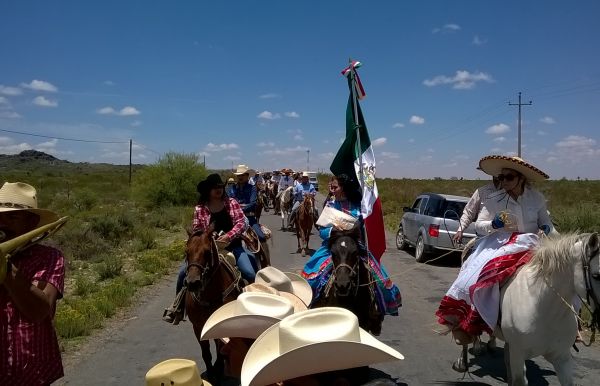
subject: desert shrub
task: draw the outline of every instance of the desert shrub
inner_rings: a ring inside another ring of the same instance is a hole
[[[105,255],[100,263],[96,264],[94,268],[97,272],[98,276],[101,281],[114,278],[120,276],[122,272],[123,263],[122,259],[118,256],[114,255]]]
[[[54,322],[57,333],[60,337],[68,339],[89,334],[91,330],[86,317],[80,312],[72,308],[68,305],[60,303],[55,316]]]
[[[74,193],[72,201],[75,208],[80,211],[87,211],[93,208],[99,202],[98,194],[88,189],[83,189]]]
[[[78,296],[85,296],[91,293],[95,290],[95,282],[89,276],[80,274],[75,277],[74,284],[74,288],[73,293]]]
[[[193,205],[197,198],[196,187],[197,183],[205,177],[207,173],[204,167],[199,164],[197,155],[189,154],[170,152],[161,157],[157,163],[140,170],[135,179],[132,190],[132,195],[135,200],[148,207],[158,207],[166,205]]]
[[[72,219],[58,232],[53,236],[53,240],[58,244],[60,248],[70,260],[80,260],[95,261],[100,257],[108,250],[110,250],[110,244],[97,233],[84,224],[79,221]]]
[[[128,305],[135,291],[135,287],[134,287],[123,278],[119,278],[110,283],[110,284],[102,289],[101,293],[111,300],[116,307],[122,307]]]
[[[132,242],[132,247],[134,251],[139,252],[155,248],[157,245],[156,237],[157,239],[157,233],[154,228],[143,228],[135,233],[134,238]]]
[[[146,272],[139,271],[135,271],[131,276],[129,279],[132,284],[139,287],[146,286],[151,284],[155,281],[153,275]]]
[[[94,305],[96,309],[100,312],[100,314],[106,318],[111,317],[115,314],[117,306],[115,304],[106,294],[101,293],[94,297]]]
[[[187,224],[191,223],[192,213],[193,209],[189,206],[182,207],[180,206],[165,206],[156,208],[145,215],[144,222],[148,227],[151,227],[169,230],[177,226],[181,226],[182,223]]]

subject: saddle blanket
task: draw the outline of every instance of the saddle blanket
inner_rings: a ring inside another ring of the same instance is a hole
[[[536,234],[526,233],[513,233],[500,231],[491,234],[478,241],[474,251],[462,267],[457,278],[443,298],[436,314],[439,323],[460,328],[473,335],[479,335],[484,331],[492,333],[498,322],[500,306],[500,286],[531,259],[531,251],[539,242],[539,238]]]

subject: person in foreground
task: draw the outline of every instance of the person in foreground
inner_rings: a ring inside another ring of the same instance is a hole
[[[13,183],[5,182],[0,191],[0,263],[7,266],[6,276],[0,282],[0,385],[49,385],[64,375],[59,347],[53,323],[57,300],[62,298],[64,286],[64,258],[62,252],[54,248],[38,244],[32,244],[31,240],[37,237],[32,231],[53,223],[57,224],[55,231],[61,224],[57,214],[49,210],[38,208],[36,189],[30,185],[20,182]],[[12,245],[11,240],[26,234],[31,235],[18,246]],[[9,261],[5,260],[6,254],[12,252]],[[10,248],[12,251],[6,252],[4,248]]]
[[[333,265],[331,258],[331,252],[328,244],[334,225],[320,228],[320,235],[323,240],[321,247],[312,255],[306,263],[301,274],[309,283],[313,289],[313,302],[319,298],[322,290],[327,283],[332,273]],[[363,258],[367,260],[369,268],[374,276],[379,291],[375,292],[383,298],[378,300],[387,315],[398,315],[398,310],[402,303],[400,291],[390,278],[382,264],[378,263],[371,253],[365,252]],[[352,188],[353,182],[347,175],[343,174],[332,178],[329,187],[333,194],[333,199],[327,202],[325,207],[330,207],[359,219],[361,211],[361,201],[360,194]]]
[[[482,237],[475,246],[475,250],[462,267],[458,277],[444,297],[436,313],[439,323],[449,326],[458,344],[466,344],[484,331],[492,333],[498,321],[499,311],[499,284],[508,278],[531,257],[530,250],[538,245],[540,235],[545,235],[555,232],[546,208],[544,196],[530,186],[529,181],[543,181],[549,176],[529,163],[517,157],[491,155],[481,159],[479,165],[482,171],[497,178],[501,185],[501,189],[491,194],[484,200],[476,222],[476,229],[478,236]]]

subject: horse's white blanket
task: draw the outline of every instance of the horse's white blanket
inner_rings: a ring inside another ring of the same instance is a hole
[[[508,243],[513,233],[498,231],[488,235],[477,242],[475,250],[463,265],[458,276],[446,294],[448,296],[458,300],[464,300],[470,305],[475,307],[485,322],[493,330],[498,323],[498,319],[500,304],[500,289],[498,283],[490,287],[482,288],[474,293],[474,298],[471,299],[469,290],[472,285],[476,283],[483,268],[489,261],[495,258],[520,252],[531,249],[539,243],[539,238],[536,234],[528,233],[517,235],[514,242]]]

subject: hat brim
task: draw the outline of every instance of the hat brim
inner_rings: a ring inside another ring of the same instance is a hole
[[[46,209],[28,208],[14,208],[0,207],[0,213],[7,212],[25,211],[30,212],[39,216],[39,221],[35,228],[43,227],[42,226],[58,221],[60,217],[57,213]]]
[[[300,275],[293,273],[289,272],[285,272],[286,276],[291,280],[293,290],[293,294],[301,300],[304,304],[308,306],[311,304],[313,296],[313,292],[312,288],[308,282]]]
[[[253,283],[244,287],[243,292],[261,292],[284,297],[292,303],[294,309],[294,313],[307,310],[309,306],[303,302],[299,297],[291,293],[280,291],[272,287],[259,283]]]
[[[502,169],[513,169],[520,173],[530,181],[542,181],[548,179],[548,175],[536,167],[522,160],[512,157],[497,155],[493,155],[491,156],[487,156],[482,158],[479,163],[479,168],[488,175],[497,176],[500,174]]]
[[[348,341],[323,342],[310,344],[285,352],[279,352],[279,322],[265,331],[250,348],[243,362],[241,374],[241,382],[242,386],[266,385],[307,375],[368,365],[378,363],[405,359],[402,354],[378,340],[362,329],[360,329],[360,342]]]

